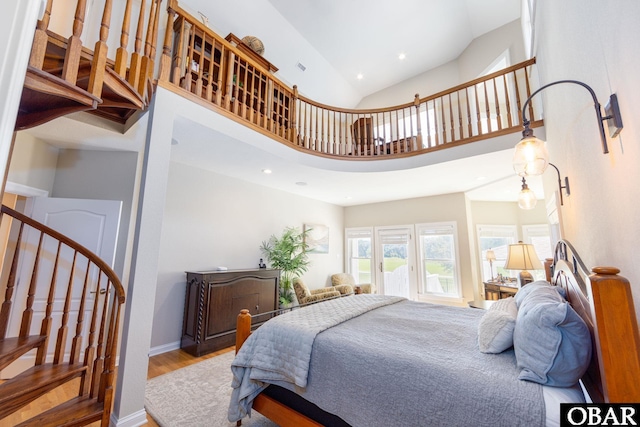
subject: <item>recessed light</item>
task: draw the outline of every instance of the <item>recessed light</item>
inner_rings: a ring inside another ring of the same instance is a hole
[[[305,186],[308,184],[305,182],[300,181],[295,183],[295,184],[299,186]]]
[[[404,60],[406,57],[405,53],[400,53],[398,57],[399,59],[400,60]]]
[[[357,75],[357,79],[359,80],[363,79],[363,75],[364,74],[360,73],[358,74]]]
[[[270,169],[264,169],[261,171],[265,174],[271,174],[272,172],[272,170]]]

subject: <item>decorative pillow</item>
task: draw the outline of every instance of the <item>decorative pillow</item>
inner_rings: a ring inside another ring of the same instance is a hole
[[[480,320],[478,328],[478,342],[481,353],[499,353],[513,346],[513,336],[517,315],[517,309],[515,301],[513,297],[509,297],[497,301],[490,307]]]
[[[514,348],[518,366],[521,370],[519,379],[557,387],[570,387],[577,383],[588,367],[591,357],[592,346],[590,334],[586,324],[561,295],[557,287],[545,285],[537,285],[529,284],[517,293],[527,290],[522,296],[515,295],[518,303],[518,313],[514,333]]]

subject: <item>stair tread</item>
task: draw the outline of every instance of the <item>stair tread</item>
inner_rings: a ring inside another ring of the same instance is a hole
[[[2,418],[66,382],[78,377],[86,371],[86,367],[81,364],[45,364],[31,367],[20,374],[0,384],[0,418]]]
[[[0,371],[6,367],[19,357],[37,347],[46,340],[46,336],[42,335],[32,335],[34,336],[20,337],[13,337],[0,340]]]
[[[18,427],[46,427],[69,426],[83,425],[100,420],[103,414],[103,403],[98,402],[96,398],[91,398],[87,396],[82,396],[71,399],[62,404],[52,408],[25,421],[15,426]]]

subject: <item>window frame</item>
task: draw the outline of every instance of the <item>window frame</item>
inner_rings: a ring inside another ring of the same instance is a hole
[[[444,222],[420,223],[415,225],[416,257],[416,262],[418,270],[418,297],[423,299],[428,298],[440,298],[450,300],[460,300],[462,297],[462,286],[460,272],[460,266],[459,245],[457,227],[456,221],[446,221]],[[431,230],[442,229],[445,228],[450,228],[451,232],[446,234],[452,236],[452,252],[453,259],[447,260],[452,262],[453,266],[453,281],[454,293],[446,292],[432,292],[426,291],[427,287],[425,280],[426,276],[422,241],[423,231],[426,229]]]

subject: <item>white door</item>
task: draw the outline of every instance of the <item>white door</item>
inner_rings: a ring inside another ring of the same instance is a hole
[[[25,214],[72,239],[96,254],[113,268],[121,211],[122,201],[33,197],[28,200],[25,209]],[[20,262],[15,290],[15,303],[10,317],[8,336],[18,336],[24,303],[27,294],[35,253],[41,233],[30,229],[25,234],[22,247],[26,250]],[[58,282],[65,285],[56,287],[54,298],[53,313],[54,324],[62,315],[66,294],[66,284],[69,280],[73,258],[73,251],[66,246],[61,252],[58,270]],[[49,281],[58,243],[45,238],[39,264],[39,272]],[[48,286],[36,291],[33,307],[34,311],[30,334],[37,334],[46,308]],[[35,353],[31,352],[2,371],[2,378],[10,378],[33,364]],[[71,318],[74,323],[78,315],[79,305],[82,290],[82,286],[72,286]],[[89,316],[92,305],[88,299],[85,309],[83,325],[89,325]],[[47,362],[55,346],[56,331],[52,331],[52,338],[49,342]],[[85,269],[75,267],[79,270],[74,271],[74,280],[83,281]],[[89,279],[95,279],[95,271],[90,270]]]
[[[376,227],[376,258],[378,265],[376,271],[376,283],[380,285],[379,293],[385,295],[400,296],[412,299],[416,298],[417,294],[415,272],[415,261],[413,237],[413,226],[399,226],[397,227]]]

